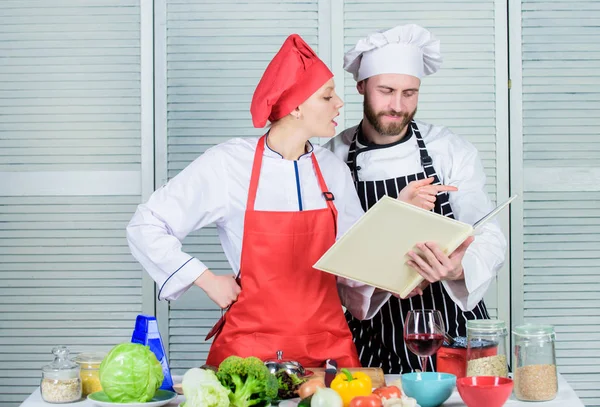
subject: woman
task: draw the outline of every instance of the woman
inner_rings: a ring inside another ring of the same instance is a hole
[[[213,330],[215,335],[206,363],[215,366],[229,355],[256,356],[262,359],[273,358],[278,350],[308,367],[322,366],[326,359],[335,358],[341,366],[359,367],[360,363],[344,315],[334,276],[314,269],[312,265],[363,213],[347,166],[330,152],[309,142],[310,137],[331,137],[335,135],[335,119],[344,103],[335,93],[332,73],[298,35],[291,35],[268,66],[253,96],[251,110],[254,127],[264,127],[268,120],[272,123],[269,132],[259,139],[234,139],[209,149],[151,197],[147,203],[139,206],[126,231],[132,253],[160,286],[159,298],[176,299],[194,284],[202,288],[217,305],[228,310]],[[181,242],[189,233],[215,222],[224,251],[238,277],[214,275],[201,261],[181,251]],[[346,283],[339,292],[351,302],[356,314],[366,317],[373,292],[373,288]]]

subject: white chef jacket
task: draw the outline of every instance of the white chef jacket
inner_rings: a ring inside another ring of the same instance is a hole
[[[240,268],[245,213],[252,167],[258,138],[237,138],[210,148],[165,185],[154,192],[147,203],[139,205],[127,228],[127,238],[131,252],[160,287],[159,298],[174,300],[181,296],[207,268],[204,263],[183,251],[181,241],[190,233],[215,222],[224,253],[236,275]],[[310,146],[310,150],[296,161],[286,160],[278,153],[270,149],[266,143],[254,209],[274,211],[294,211],[326,208],[326,204],[310,156],[315,153],[329,191],[335,196],[334,203],[338,211],[338,238],[364,214],[355,190],[348,167],[328,150],[318,146]],[[345,279],[338,279],[342,303],[359,319],[369,318],[376,313],[378,306],[372,308],[374,288],[369,286]]]
[[[494,208],[485,190],[486,176],[476,148],[466,140],[454,134],[447,128],[416,121],[418,127],[441,183],[457,187],[458,191],[449,193],[449,199],[455,218],[466,223],[473,224]],[[475,236],[475,240],[468,249],[463,258],[464,280],[442,282],[449,295],[463,311],[471,311],[484,296],[491,283],[504,263],[507,243],[497,221],[493,220],[485,223]],[[386,179],[423,172],[416,137],[413,135],[399,143],[386,147],[368,150],[357,155],[357,165],[360,181],[370,181]],[[344,131],[324,145],[345,162],[357,125]],[[374,297],[381,304],[381,294],[377,293]]]

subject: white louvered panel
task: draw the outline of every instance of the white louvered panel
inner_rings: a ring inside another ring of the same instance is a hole
[[[597,293],[600,289],[600,141],[597,134],[600,123],[600,75],[596,69],[600,55],[600,27],[596,23],[600,18],[600,5],[595,1],[554,2],[522,1],[523,102],[523,148],[525,181],[524,232],[524,318],[526,322],[550,323],[556,326],[558,367],[587,406],[600,406],[600,367],[597,362],[600,355],[600,310]]]
[[[140,170],[140,15],[139,0],[98,0],[82,2],[71,0],[52,2],[7,0],[1,3],[2,23],[0,30],[0,111],[0,171],[125,170]]]
[[[265,68],[290,33],[299,33],[318,53],[318,0],[301,1],[287,0],[234,1],[167,0],[167,39],[167,156],[168,178],[173,177],[211,146],[235,137],[259,136],[264,130],[253,128],[250,113],[250,104],[253,92]],[[220,315],[215,304],[199,289],[193,287],[178,300],[170,303],[169,326],[170,363],[176,374],[183,374],[187,368],[204,364],[210,343],[204,341],[204,337]],[[214,227],[209,227],[187,237],[184,242],[184,250],[205,262],[210,269],[218,273],[231,273],[230,266],[223,253]]]
[[[595,392],[600,381],[600,369],[597,362],[600,355],[600,302],[597,294],[600,288],[600,192],[583,192],[560,193],[544,192],[530,193],[526,195],[525,207],[524,264],[524,316],[526,322],[552,324],[557,328],[557,361],[559,370],[573,386],[586,405],[597,405],[599,398]]]
[[[27,1],[5,0],[0,3],[0,171],[0,330],[0,341],[3,362],[0,366],[0,405],[8,407],[17,406],[39,385],[41,367],[52,361],[51,348],[58,345],[66,345],[74,352],[104,350],[130,338],[136,315],[142,311],[142,276],[140,267],[129,253],[123,230],[139,202],[141,150],[140,119],[140,0],[87,0]],[[110,181],[117,173],[123,176],[118,185]],[[121,191],[123,184],[135,187]]]
[[[444,60],[442,67],[436,74],[423,79],[419,99],[417,118],[434,124],[443,125],[472,142],[478,149],[488,176],[488,191],[492,199],[496,201],[496,156],[495,55],[494,0],[478,0],[447,2],[436,0],[417,2],[405,0],[398,1],[382,0],[373,1],[357,0],[344,0],[344,46],[346,51],[353,47],[359,39],[372,32],[403,24],[416,23],[430,30],[441,42],[441,50]],[[362,97],[356,92],[356,83],[350,74],[345,73],[346,127],[356,124],[362,117]]]
[[[170,363],[171,369],[176,372],[184,372],[191,367],[198,367],[204,365],[210,346],[211,342],[204,341],[204,339],[214,324],[221,316],[221,312],[213,309],[208,309],[212,305],[204,305],[204,309],[200,309],[198,302],[183,300],[187,304],[182,304],[176,309],[171,308],[170,317]],[[195,294],[197,298],[200,290],[198,290]]]
[[[51,349],[58,345],[66,345],[74,353],[93,350],[107,351],[117,343],[129,340],[137,314],[141,312],[142,296],[140,267],[130,255],[124,236],[124,229],[140,197],[39,197],[0,197],[0,221],[3,225],[0,231],[0,338],[3,362],[0,371],[0,405],[5,406],[16,406],[39,385],[41,367],[52,361]]]
[[[582,24],[587,18],[600,18],[600,11],[594,2],[573,2],[566,6],[525,1],[523,5],[523,118],[525,131],[524,136],[524,157],[531,167],[579,167],[596,166],[600,158],[600,141],[597,137],[597,127],[600,123],[596,115],[600,110],[600,75],[595,69],[600,53],[598,42],[600,38],[600,29]]]

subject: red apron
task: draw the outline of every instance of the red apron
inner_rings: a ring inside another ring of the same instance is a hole
[[[322,367],[326,359],[333,358],[343,367],[361,367],[350,331],[344,316],[337,289],[335,276],[316,270],[312,266],[335,241],[337,226],[337,211],[333,202],[333,195],[328,191],[314,153],[312,161],[322,191],[327,201],[327,207],[323,209],[291,212],[255,211],[254,207],[265,144],[264,135],[258,142],[253,165],[245,216],[240,271],[242,291],[213,331],[218,331],[209,352],[206,364],[217,367],[222,360],[231,355],[237,355],[242,357],[255,356],[263,360],[275,358],[277,350],[282,350],[284,358],[296,360],[306,367]]]

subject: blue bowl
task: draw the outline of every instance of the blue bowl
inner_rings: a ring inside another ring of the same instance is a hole
[[[402,381],[402,390],[408,396],[416,399],[417,403],[422,407],[438,407],[448,399],[452,393],[456,385],[456,375],[447,373],[423,372],[421,373],[409,373],[401,375]]]

